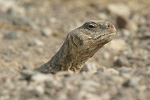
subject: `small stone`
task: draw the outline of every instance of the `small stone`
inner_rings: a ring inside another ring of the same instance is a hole
[[[11,7],[7,10],[7,14],[8,13],[12,15],[17,15],[17,14],[21,15],[25,15],[25,9],[24,8],[20,6],[21,7],[17,6],[13,6]]]
[[[102,19],[107,20],[108,18],[108,17],[105,13],[102,13],[98,14],[99,18]]]
[[[107,73],[118,75],[120,73],[118,71],[112,68],[110,68],[104,71]]]
[[[34,39],[29,42],[29,46],[43,46],[45,44],[40,40],[38,39]]]
[[[122,56],[120,57],[116,60],[114,64],[117,66],[125,66],[129,64],[129,61],[126,57]]]
[[[133,21],[129,20],[127,17],[123,16],[117,16],[116,21],[118,28],[123,29],[127,29],[133,32],[135,32],[139,29],[138,28],[137,24]]]
[[[141,77],[132,77],[132,78],[124,82],[123,86],[128,87],[137,87],[138,86],[141,79]]]
[[[29,79],[34,75],[38,73],[39,72],[28,70],[25,70],[21,71],[21,73],[27,80],[31,80]]]
[[[110,54],[107,52],[103,52],[103,58],[105,59],[109,59],[110,58]]]
[[[115,39],[108,44],[108,48],[110,48],[110,49],[115,51],[113,52],[125,51],[123,50],[129,49],[129,47],[127,43],[126,44],[125,40],[121,39]]]
[[[122,73],[129,73],[133,70],[132,69],[127,67],[123,67],[119,69],[119,72]]]
[[[127,29],[129,26],[129,19],[126,18],[122,16],[117,16],[116,22],[118,27],[118,28],[123,29]]]
[[[34,66],[30,63],[26,64],[24,64],[23,67],[23,69],[30,69]]]
[[[13,24],[15,25],[24,26],[28,26],[32,29],[36,29],[37,28],[35,24],[34,25],[33,21],[28,18],[22,17],[11,16],[10,18],[9,16],[9,20],[12,21]]]
[[[72,75],[74,73],[71,71],[59,71],[61,72],[57,72],[56,75],[57,76],[65,76],[66,77]]]
[[[42,54],[44,52],[43,48],[37,48],[36,53],[38,54]]]
[[[7,62],[11,60],[10,59],[8,55],[2,55],[2,59]]]
[[[49,28],[45,28],[41,30],[43,31],[41,32],[43,36],[46,36],[47,37],[52,34],[52,30]]]
[[[57,19],[53,17],[52,17],[49,19],[51,23],[53,23],[57,22]]]
[[[93,71],[97,71],[97,68],[95,63],[89,62],[90,63],[86,63],[81,70],[81,72],[86,71],[84,72]]]
[[[36,81],[37,82],[41,82],[51,80],[49,81],[53,80],[53,78],[50,74],[48,75],[40,73],[37,74],[32,76],[32,80]]]
[[[136,32],[138,30],[138,26],[134,21],[130,21],[128,29],[133,32]]]
[[[125,37],[129,37],[130,35],[130,31],[129,31],[125,29],[124,30],[123,28],[122,33]]]
[[[107,7],[107,9],[111,14],[124,16],[127,17],[129,17],[131,12],[130,13],[130,9],[129,9],[127,5],[126,7],[126,5],[122,3],[117,3],[119,4],[112,3],[114,4],[109,4]]]
[[[92,80],[83,80],[82,82],[81,80],[80,87],[81,89],[85,91],[91,92],[95,92],[96,90],[100,85],[96,82]]]
[[[37,87],[36,85],[34,92],[36,95],[36,96],[40,97],[38,96],[42,96],[45,90],[43,85],[38,85]]]
[[[3,37],[6,39],[16,39],[17,37],[17,32],[15,31],[11,31]]]
[[[97,73],[101,73],[105,71],[106,69],[106,67],[101,67],[97,69]]]

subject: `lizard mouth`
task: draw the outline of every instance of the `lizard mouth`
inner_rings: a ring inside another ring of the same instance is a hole
[[[115,33],[113,32],[109,32],[111,33],[100,34],[92,37],[93,40],[97,40],[101,38],[102,37],[106,36],[115,35]]]

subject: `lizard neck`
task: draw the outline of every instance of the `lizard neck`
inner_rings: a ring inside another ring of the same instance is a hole
[[[76,50],[72,44],[72,42],[67,38],[60,49],[52,58],[49,62],[51,67],[54,69],[57,69],[59,71],[69,71],[71,67],[73,62],[74,62],[77,57],[77,53],[78,54]]]
[[[79,49],[75,47],[69,39],[66,39],[66,40],[60,49],[56,54],[57,55],[54,55],[50,61],[50,64],[53,69],[57,69],[57,71],[68,71],[79,72],[83,66],[85,62],[95,54],[95,52],[96,52],[104,45],[95,46],[97,47],[90,48],[86,50],[77,51],[79,50]]]

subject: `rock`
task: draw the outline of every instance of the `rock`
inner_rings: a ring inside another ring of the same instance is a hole
[[[110,48],[110,50],[114,50],[114,52],[117,52],[122,51],[128,49],[129,49],[129,47],[127,43],[126,44],[125,40],[121,39],[115,39],[108,44],[108,48]]]
[[[43,31],[41,32],[43,36],[46,36],[47,37],[52,34],[52,30],[49,28],[45,28],[41,30]]]
[[[44,52],[43,48],[37,48],[36,51],[37,54],[39,55],[43,53]]]
[[[98,14],[99,18],[102,19],[107,20],[108,18],[108,17],[105,13],[102,13]]]
[[[83,80],[85,81],[81,81],[79,87],[80,85],[81,90],[87,91],[90,92],[95,92],[96,91],[96,87],[97,89],[100,85],[96,82],[92,80]]]
[[[138,86],[141,79],[141,77],[132,77],[132,78],[124,82],[123,86],[128,87],[137,87]]]
[[[131,14],[129,7],[128,9],[128,5],[127,7],[126,5],[122,3],[117,3],[119,4],[112,3],[114,4],[109,4],[107,7],[107,9],[111,14],[116,15],[120,15],[128,18],[130,16],[130,12]]]
[[[63,71],[59,71],[61,72],[57,72],[56,75],[56,76],[60,77],[61,76],[65,76],[65,77],[69,76],[73,74],[73,72]]]
[[[116,21],[118,28],[123,29],[121,28],[126,29],[129,27],[129,19],[125,18],[127,17],[121,16],[117,16]]]
[[[95,94],[90,93],[80,90],[82,91],[78,91],[80,92],[76,94],[78,95],[75,95],[74,100],[102,100],[101,97]]]
[[[129,61],[125,56],[121,56],[113,63],[117,66],[125,66],[129,65]]]
[[[117,16],[116,21],[118,28],[123,29],[127,29],[133,32],[136,32],[138,29],[138,27],[135,22],[130,20],[126,17],[122,16]]]
[[[4,55],[2,55],[2,59],[7,62],[10,61],[10,57],[6,54]]]
[[[106,67],[101,67],[99,68],[98,68],[96,73],[101,73],[105,71],[106,69]]]
[[[6,12],[10,7],[15,6],[16,6],[15,2],[11,0],[6,0],[8,1],[4,0],[1,0],[0,3],[0,9],[1,7],[0,11]]]
[[[22,73],[21,74],[26,78],[24,79],[30,80],[32,76],[38,73],[39,72],[28,70],[24,70],[20,72]]]
[[[6,19],[6,20],[11,22],[13,25],[22,26],[26,26],[31,28],[32,29],[37,29],[37,27],[31,19],[26,17],[21,17],[16,15],[8,14],[2,14],[1,16],[0,14],[0,18]]]
[[[28,45],[31,46],[43,46],[44,44],[41,40],[37,39],[34,39],[30,41]]]
[[[52,78],[51,74],[47,75],[40,73],[36,74],[37,75],[34,74],[31,79],[32,80],[38,82],[48,81],[48,80],[52,81],[53,80],[53,76]]]
[[[133,70],[131,68],[125,67],[121,67],[119,70],[120,73],[129,73]]]
[[[30,69],[34,66],[30,63],[26,64],[24,64],[23,67],[23,69]]]
[[[110,58],[110,54],[107,52],[103,52],[103,58],[105,59],[109,59]]]
[[[11,31],[3,37],[6,39],[16,39],[18,34],[17,33],[16,31]]]
[[[126,37],[129,37],[131,33],[129,33],[131,32],[126,29],[123,29],[121,33],[122,34]]]
[[[108,68],[110,69],[105,70],[105,73],[108,73],[118,75],[120,73],[118,71],[112,68]]]
[[[24,26],[28,26],[32,29],[36,29],[36,26],[33,22],[33,21],[28,18],[22,17],[11,16],[13,17],[11,18],[10,19],[14,25]]]
[[[17,6],[12,6],[14,7],[10,7],[7,11],[8,14],[15,15],[19,14],[20,15],[25,15],[25,9],[24,8],[20,6],[21,7]]]
[[[128,29],[133,32],[137,32],[138,30],[138,26],[134,21],[130,21]]]
[[[84,72],[92,71],[96,71],[97,69],[96,64],[91,62],[89,62],[85,64],[81,70],[81,72],[86,71]]]
[[[35,87],[34,91],[35,95],[39,97],[43,95],[45,91],[45,89],[43,85],[39,85]]]

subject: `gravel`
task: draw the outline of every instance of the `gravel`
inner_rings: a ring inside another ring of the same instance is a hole
[[[71,2],[67,0],[57,1],[59,0],[37,0],[35,3],[35,0],[0,0],[0,72],[0,100],[150,100],[150,33],[150,15],[148,7],[149,7],[150,0],[134,1],[128,0],[125,2],[119,0],[114,2],[98,0],[90,0],[81,2],[78,0],[71,0]],[[80,73],[63,72],[59,72],[55,74],[44,74],[33,71],[33,70],[49,60],[58,50],[61,46],[67,33],[84,23],[86,21],[93,19],[102,19],[109,20],[117,27],[117,33],[116,37],[93,56],[85,65]]]

